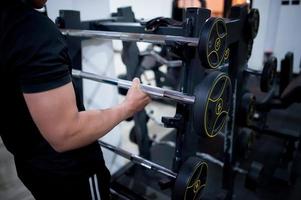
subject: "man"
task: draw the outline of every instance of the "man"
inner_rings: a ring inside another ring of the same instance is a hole
[[[103,110],[84,111],[83,106],[74,90],[70,75],[71,65],[66,44],[63,37],[53,23],[45,16],[37,12],[32,8],[41,8],[47,0],[10,0],[1,3],[0,10],[0,52],[1,82],[0,87],[3,95],[1,98],[2,112],[1,136],[7,149],[14,155],[18,176],[37,200],[52,199],[109,199],[109,185],[110,175],[104,163],[101,150],[96,141],[107,133],[119,123],[145,107],[150,102],[150,98],[139,89],[139,80],[134,78],[133,85],[122,103],[112,108]]]

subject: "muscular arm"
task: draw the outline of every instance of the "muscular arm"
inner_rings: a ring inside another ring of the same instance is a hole
[[[61,87],[44,92],[27,94],[23,95],[33,119],[43,136],[57,152],[62,152],[82,147],[87,145],[95,141],[107,133],[119,123],[144,107],[150,100],[148,96],[141,92],[137,85],[139,85],[139,81],[135,80],[134,85],[129,91],[125,101],[118,105],[109,109],[101,110],[96,110],[79,112],[76,105],[76,101],[73,87],[71,83],[65,85]]]
[[[71,83],[71,78],[69,68],[72,65],[65,39],[52,21],[48,17],[44,16],[33,10],[20,19],[15,23],[11,24],[5,40],[7,40],[6,44],[14,44],[13,49],[9,45],[4,48],[6,52],[4,57],[9,58],[9,71],[14,73],[14,80],[18,78],[18,83],[24,95],[24,98],[34,121],[43,136],[54,149],[60,152],[71,150],[85,146],[97,140],[108,132],[121,121],[143,108],[149,101],[149,97],[142,93],[138,87],[131,88],[124,102],[110,109],[80,112],[78,111],[73,87]],[[136,86],[139,85],[139,80],[136,80]],[[102,99],[97,100],[102,101]]]

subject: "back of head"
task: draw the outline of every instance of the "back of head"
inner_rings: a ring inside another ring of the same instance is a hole
[[[43,8],[47,1],[48,0],[19,0],[22,2],[31,6],[36,9],[40,9]]]

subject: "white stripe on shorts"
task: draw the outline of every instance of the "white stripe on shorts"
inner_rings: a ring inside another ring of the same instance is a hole
[[[90,189],[92,200],[95,200],[94,190],[93,187],[94,189],[92,181],[92,177],[90,177],[89,180]]]

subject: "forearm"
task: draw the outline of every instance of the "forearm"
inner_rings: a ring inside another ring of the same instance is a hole
[[[116,106],[109,109],[99,110],[95,110],[78,112],[76,117],[70,123],[66,132],[63,136],[62,141],[63,141],[57,148],[58,151],[67,151],[85,146],[93,142],[107,134],[110,131],[118,124],[125,119],[126,119],[128,114],[125,110],[125,106],[121,104]]]
[[[77,108],[73,85],[70,83],[55,89],[37,93],[24,93],[24,97],[32,117],[35,123],[43,136],[56,151],[61,152],[67,151],[82,147],[92,143],[106,134],[119,123],[144,108],[146,104],[148,104],[150,100],[147,95],[140,91],[139,86],[139,80],[134,81],[134,85],[129,91],[123,103],[110,109],[79,112]]]

